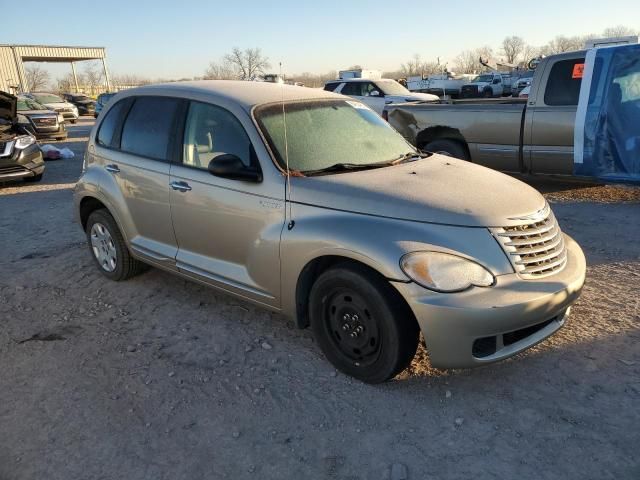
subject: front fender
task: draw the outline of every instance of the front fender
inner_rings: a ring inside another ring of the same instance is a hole
[[[474,260],[483,265],[496,275],[514,273],[507,257],[486,228],[462,227],[400,220],[326,209],[304,205],[295,205],[293,209],[294,228],[283,231],[281,243],[282,287],[282,305],[284,314],[296,318],[296,289],[300,275],[309,262],[325,256],[338,256],[365,264],[390,280],[405,282],[410,281],[400,268],[400,259],[404,254],[417,251],[434,250],[458,254]]]

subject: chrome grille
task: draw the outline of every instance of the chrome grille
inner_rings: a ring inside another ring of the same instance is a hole
[[[524,278],[540,278],[554,273],[564,268],[567,261],[567,254],[563,236],[557,221],[548,204],[543,209],[530,217],[516,220],[530,220],[522,225],[490,229],[494,236],[499,242],[507,254],[516,271]]]

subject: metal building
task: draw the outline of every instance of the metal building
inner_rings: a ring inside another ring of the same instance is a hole
[[[23,62],[41,62],[70,63],[77,89],[78,85],[75,66],[75,62],[89,60],[102,60],[107,91],[110,91],[110,81],[106,64],[106,53],[103,47],[50,46],[44,45],[0,45],[0,90],[12,93],[24,92],[28,90],[26,76]]]

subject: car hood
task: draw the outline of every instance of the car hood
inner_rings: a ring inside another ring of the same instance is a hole
[[[405,95],[388,95],[384,98],[389,98],[393,100],[405,102],[418,101],[439,101],[439,97],[435,95],[431,94],[417,93],[412,93]]]
[[[414,221],[473,227],[495,227],[516,225],[523,222],[517,219],[537,212],[545,207],[545,200],[539,192],[520,181],[499,172],[467,162],[436,154],[422,160],[389,167],[329,175],[306,177],[291,177],[294,202],[349,212]]]
[[[52,103],[45,103],[44,105],[51,108],[71,108],[76,107],[72,104],[67,102],[56,102]]]
[[[13,124],[16,120],[17,114],[16,110],[17,106],[17,97],[8,93],[0,91],[0,123],[9,124]]]

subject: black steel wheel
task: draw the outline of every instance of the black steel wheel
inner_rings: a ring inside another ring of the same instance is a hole
[[[400,295],[383,277],[355,264],[344,264],[327,270],[319,276],[311,290],[309,309],[311,326],[323,352],[330,362],[340,371],[368,383],[380,383],[392,378],[407,367],[415,355],[418,343],[419,329],[413,315]]]

